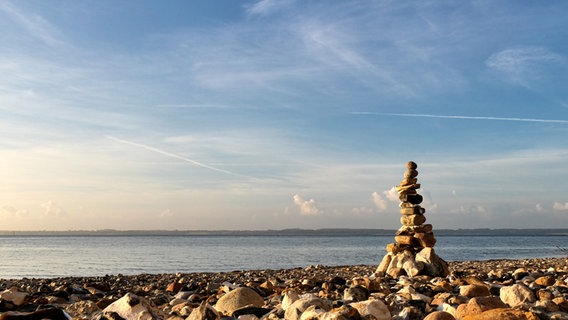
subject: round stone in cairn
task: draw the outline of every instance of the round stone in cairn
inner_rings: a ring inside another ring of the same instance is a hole
[[[413,170],[417,169],[417,164],[415,162],[411,161],[409,161],[408,163],[407,161],[406,168],[409,169],[413,169]]]

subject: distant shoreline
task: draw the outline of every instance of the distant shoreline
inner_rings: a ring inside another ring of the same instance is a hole
[[[393,229],[360,229],[338,228],[327,228],[323,229],[291,229],[269,230],[115,230],[111,229],[97,230],[42,231],[20,231],[0,230],[0,237],[17,236],[339,236],[343,237],[348,236],[391,236],[397,231]],[[438,229],[434,231],[437,236],[568,236],[568,229],[499,229],[479,228],[477,229]]]

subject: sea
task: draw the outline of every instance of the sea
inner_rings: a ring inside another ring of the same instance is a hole
[[[312,265],[339,266],[348,265],[377,265],[386,253],[385,246],[393,241],[393,236],[300,236],[246,236],[184,235],[72,236],[0,236],[0,279],[45,278],[79,276],[91,276],[178,273],[205,272],[221,272],[266,269],[302,268]],[[565,257],[568,236],[437,236],[436,253],[447,261],[538,258],[543,257]]]

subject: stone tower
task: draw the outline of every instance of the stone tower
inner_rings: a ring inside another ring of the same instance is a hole
[[[395,243],[391,243],[386,246],[387,253],[382,260],[376,271],[377,275],[389,275],[394,278],[401,275],[414,276],[420,275],[437,276],[445,276],[449,274],[448,264],[442,259],[437,256],[433,248],[436,242],[432,229],[432,224],[426,224],[425,209],[420,206],[422,202],[423,198],[417,191],[420,187],[417,177],[418,176],[417,165],[414,161],[409,161],[406,165],[406,169],[403,180],[395,188],[398,193],[400,204],[401,221],[402,227],[395,233]]]

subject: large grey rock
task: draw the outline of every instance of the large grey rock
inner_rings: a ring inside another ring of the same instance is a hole
[[[246,287],[239,287],[229,292],[221,297],[216,303],[215,308],[218,312],[224,315],[230,316],[235,310],[248,306],[262,307],[264,304],[264,300],[257,292],[250,288]]]
[[[448,265],[445,261],[438,257],[433,248],[429,247],[424,248],[416,254],[415,259],[418,262],[424,262],[424,273],[430,276],[445,276],[449,274],[449,270]]]
[[[24,303],[26,298],[27,298],[28,294],[23,292],[18,291],[18,289],[14,287],[1,291],[0,296],[0,300],[7,301],[11,303],[16,306],[20,306]]]
[[[505,303],[511,307],[519,306],[524,303],[534,303],[536,300],[534,293],[526,286],[522,284],[514,284],[514,285],[502,287],[500,290],[500,299]]]

